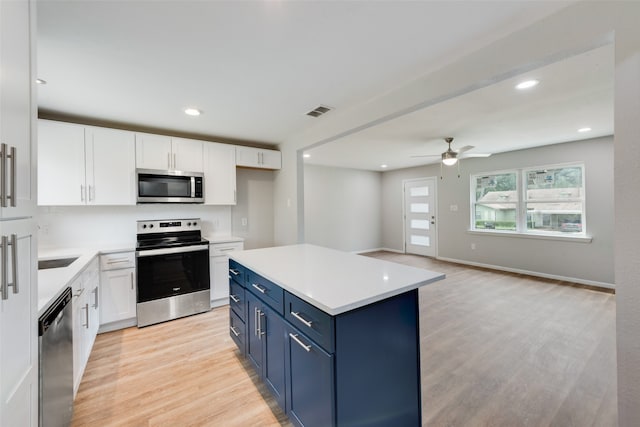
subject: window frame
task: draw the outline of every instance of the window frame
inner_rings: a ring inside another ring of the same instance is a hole
[[[587,234],[586,191],[586,170],[584,162],[569,162],[571,163],[552,164],[537,166],[531,166],[516,168],[483,172],[470,175],[470,226],[468,231],[475,234],[501,234],[517,237],[523,237],[546,238],[554,240],[573,240],[592,241]],[[582,232],[565,233],[559,230],[555,231],[540,230],[536,231],[527,229],[527,203],[558,203],[558,200],[542,200],[528,201],[526,197],[528,189],[528,173],[530,172],[548,169],[559,169],[579,167],[581,171],[581,177],[580,198],[569,199],[570,202],[580,202],[582,208],[580,216]],[[516,177],[516,222],[515,230],[500,230],[476,228],[476,210],[477,178],[485,176],[509,174],[514,173]]]

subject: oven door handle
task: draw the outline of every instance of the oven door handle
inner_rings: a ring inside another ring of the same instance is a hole
[[[170,248],[153,249],[140,251],[136,251],[136,257],[144,257],[160,255],[173,254],[192,252],[208,250],[210,245],[196,245],[194,246],[189,246]]]

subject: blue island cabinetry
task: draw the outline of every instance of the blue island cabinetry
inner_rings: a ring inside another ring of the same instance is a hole
[[[414,289],[333,316],[232,259],[230,263],[230,333],[242,356],[246,357],[294,424],[307,427],[348,426],[421,426],[418,290]]]

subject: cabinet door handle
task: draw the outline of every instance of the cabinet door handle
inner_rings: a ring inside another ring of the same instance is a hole
[[[254,336],[257,336],[258,334],[258,311],[257,307],[254,307]]]
[[[258,310],[258,336],[260,340],[262,339],[261,337],[266,333],[263,329],[262,322],[262,318],[263,318],[265,314],[262,310]]]
[[[171,155],[168,151],[167,155],[167,159],[168,169],[171,169]]]
[[[107,261],[107,264],[111,264],[124,263],[129,262],[129,259],[125,258],[121,258],[119,259],[114,259]]]
[[[134,288],[134,274],[132,271],[130,274],[131,288],[132,291]]]
[[[89,305],[90,304],[86,303],[84,308],[85,310],[85,312],[86,324],[82,326],[85,326],[88,330],[89,326]]]
[[[232,247],[229,247],[227,248],[219,248],[216,250],[222,251],[220,252],[225,252],[232,251],[236,248]]]
[[[81,288],[78,293],[73,295],[75,297],[79,297],[83,294],[84,290],[84,288]]]
[[[0,206],[7,207],[7,202],[8,198],[6,192],[6,168],[7,146],[4,142],[0,146]]]
[[[11,158],[10,165],[10,195],[6,195],[11,201],[11,207],[16,207],[17,198],[16,195],[16,146],[11,146],[10,153],[7,157]]]
[[[84,202],[85,200],[84,187],[81,183],[80,187],[81,197],[81,202]]]
[[[233,269],[229,269],[229,272],[233,274],[234,276],[238,276],[240,274],[238,270]]]
[[[176,153],[173,153],[173,168],[176,169]]]
[[[95,186],[89,185],[88,188],[88,195],[89,201],[94,201],[95,199]]]
[[[0,287],[0,291],[2,295],[2,300],[8,300],[8,274],[7,265],[8,247],[8,243],[7,236],[3,235],[0,239],[0,249],[2,253],[0,255],[0,263],[1,273],[0,271],[1,278]]]
[[[235,328],[236,327],[230,326],[230,329],[233,334],[237,337],[239,337],[240,334],[239,333]]]
[[[11,238],[8,244],[11,248],[11,266],[13,278],[13,283],[7,283],[7,292],[9,287],[13,287],[13,293],[16,294],[19,292],[17,270],[17,234],[11,234]]]
[[[313,322],[305,319],[301,316],[300,316],[299,312],[290,311],[291,315],[308,327],[311,328]]]
[[[253,287],[263,294],[266,294],[267,289],[259,285],[254,283],[252,286]]]
[[[307,345],[302,342],[298,337],[298,334],[295,334],[289,333],[289,336],[305,350],[308,352],[310,352],[312,347],[311,345]]]
[[[96,287],[93,292],[94,292],[95,298],[95,305],[94,303],[93,308],[98,309],[99,307],[99,300],[98,291],[98,287]]]
[[[230,298],[231,298],[233,302],[238,303],[240,302],[240,299],[235,296],[236,295],[230,294]]]

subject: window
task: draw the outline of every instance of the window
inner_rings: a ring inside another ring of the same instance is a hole
[[[515,231],[517,228],[517,213],[519,204],[517,190],[517,175],[515,171],[502,173],[482,175],[473,177],[473,181],[475,189],[474,202],[472,209],[475,219],[474,229],[491,229]]]
[[[545,234],[561,234],[568,235],[583,234],[585,230],[584,168],[582,164],[551,166],[504,171],[471,176],[473,230],[498,230],[510,232]]]

